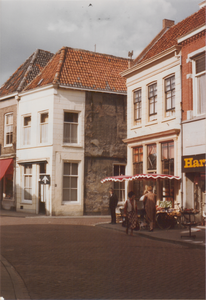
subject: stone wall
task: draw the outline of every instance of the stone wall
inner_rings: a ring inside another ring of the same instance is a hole
[[[113,183],[107,183],[103,184],[99,181],[104,178],[113,175],[113,164],[126,164],[127,149],[126,146],[122,141],[126,136],[127,131],[126,118],[126,96],[100,93],[88,92],[86,95],[85,118],[85,179],[84,202],[84,214],[109,214],[108,206],[109,200],[108,195],[108,191],[112,184]]]

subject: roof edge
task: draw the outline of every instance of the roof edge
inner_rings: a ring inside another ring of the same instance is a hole
[[[135,65],[129,69],[126,70],[121,73],[121,76],[124,77],[128,76],[129,77],[128,75],[130,75],[135,72],[141,69],[146,66],[147,66],[156,61],[167,56],[172,53],[177,51],[179,52],[181,48],[181,46],[179,45],[175,45],[165,50],[150,58],[141,62],[136,65]]]

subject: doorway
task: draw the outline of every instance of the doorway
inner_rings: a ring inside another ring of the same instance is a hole
[[[38,195],[39,203],[39,214],[41,214],[45,215],[46,213],[46,205],[47,195],[46,186],[45,184],[41,184],[39,180],[39,197]],[[39,175],[45,175],[46,173],[46,163],[40,163],[39,166]]]

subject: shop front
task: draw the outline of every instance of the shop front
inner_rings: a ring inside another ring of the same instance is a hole
[[[185,197],[184,198],[184,208],[193,208],[199,211],[198,220],[202,222],[206,217],[206,179],[205,175],[206,165],[206,154],[200,154],[196,155],[188,155],[182,157],[182,168],[184,180],[183,185]]]
[[[15,202],[14,183],[14,162],[13,158],[6,158],[4,159],[0,159],[0,193],[1,209],[7,209],[5,210],[15,209]]]

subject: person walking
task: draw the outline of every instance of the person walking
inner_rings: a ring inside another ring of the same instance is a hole
[[[132,191],[131,190],[128,194],[128,198],[129,198],[126,202],[124,208],[124,214],[126,217],[126,234],[128,234],[129,228],[131,231],[131,235],[133,235],[133,231],[137,226],[138,222],[137,213],[137,205],[135,199],[135,193]]]
[[[109,199],[109,205],[111,216],[111,224],[116,224],[116,213],[115,211],[117,206],[118,200],[118,199],[115,193],[114,194],[114,190],[111,188],[109,191],[110,196]]]
[[[145,205],[146,217],[149,223],[150,227],[150,231],[153,231],[154,229],[155,220],[156,212],[156,206],[155,195],[152,191],[152,186],[148,186],[147,189],[148,193],[146,193],[143,200]]]

